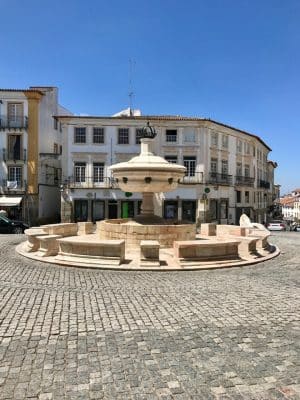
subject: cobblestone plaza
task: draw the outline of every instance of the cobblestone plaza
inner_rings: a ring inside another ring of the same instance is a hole
[[[220,399],[300,399],[299,312],[299,298],[300,232],[287,232],[273,235],[269,242],[279,245],[283,253],[271,261],[248,267],[206,271],[148,272],[106,271],[55,266],[23,258],[15,252],[15,246],[26,238],[21,235],[0,235],[0,399],[194,399],[199,400]]]

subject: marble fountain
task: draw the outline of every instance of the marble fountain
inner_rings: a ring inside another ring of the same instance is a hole
[[[95,225],[91,222],[53,224],[30,228],[25,231],[27,240],[16,247],[16,251],[26,257],[45,262],[78,267],[133,270],[179,270],[220,268],[247,265],[267,260],[278,255],[280,251],[276,246],[269,244],[268,239],[270,234],[263,225],[251,223],[247,216],[242,215],[239,226],[229,225],[201,224],[201,231],[197,234],[195,225],[181,221],[169,221],[155,215],[153,196],[157,193],[172,191],[178,186],[179,181],[185,174],[185,166],[169,163],[164,159],[151,153],[151,144],[156,134],[152,127],[148,124],[143,131],[140,154],[127,162],[116,164],[110,167],[113,177],[118,183],[120,189],[126,192],[142,192],[141,214],[134,219],[114,219],[99,221]]]

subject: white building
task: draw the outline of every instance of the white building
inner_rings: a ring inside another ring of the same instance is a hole
[[[59,186],[61,174],[60,162],[61,142],[61,132],[59,122],[52,116],[66,113],[68,112],[58,105],[58,92],[56,87],[31,87],[27,89],[0,89],[0,204],[0,208],[5,209],[12,218],[21,218],[31,223],[52,221],[59,218],[60,200]]]
[[[126,193],[120,190],[110,175],[108,167],[118,162],[126,161],[140,152],[139,137],[140,131],[149,121],[158,133],[153,144],[153,153],[165,157],[168,161],[186,165],[187,174],[174,192],[156,194],[155,201],[156,213],[167,218],[176,218],[200,222],[207,221],[217,221],[221,223],[238,223],[241,213],[247,213],[251,219],[260,222],[266,221],[269,209],[274,199],[274,169],[278,164],[268,161],[270,148],[262,139],[257,136],[209,119],[174,116],[140,116],[123,113],[112,117],[63,116],[57,117],[62,126],[62,203],[61,216],[63,221],[96,220],[107,218],[131,217],[138,214],[142,196],[138,193]]]

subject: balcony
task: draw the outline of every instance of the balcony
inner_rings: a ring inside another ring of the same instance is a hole
[[[223,185],[231,185],[232,183],[232,175],[224,174],[222,173],[210,172],[209,177],[207,182],[208,184]]]
[[[18,149],[14,150],[8,150],[4,148],[3,147],[2,152],[3,161],[21,161],[25,162],[27,159],[27,150],[25,149],[22,151]]]
[[[70,177],[69,177],[65,183],[67,187],[72,188],[92,189],[103,188],[118,188],[118,184],[116,180],[114,178],[110,177],[103,177],[103,180],[100,181],[100,178],[97,182],[93,177],[86,177],[83,179],[76,179],[72,176]]]
[[[255,179],[251,177],[241,176],[235,176],[235,184],[239,186],[244,186],[253,187]]]
[[[16,181],[10,180],[6,180],[6,179],[2,181],[2,188],[4,192],[24,191],[26,190],[26,185],[27,185],[25,180]]]
[[[198,184],[203,183],[203,173],[201,172],[196,172],[195,175],[191,176],[187,175],[182,178],[179,180],[179,184],[185,184],[183,185],[190,184]]]
[[[28,125],[28,118],[26,117],[19,117],[9,118],[6,116],[0,116],[0,130],[9,129],[13,129],[17,130],[18,129],[27,129]]]
[[[258,182],[258,186],[259,188],[270,189],[270,182],[262,180],[259,180]]]

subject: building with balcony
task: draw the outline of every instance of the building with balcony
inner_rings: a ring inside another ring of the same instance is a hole
[[[31,224],[41,221],[51,221],[59,218],[60,200],[60,193],[59,189],[61,172],[60,163],[61,141],[61,133],[59,123],[53,116],[68,112],[58,105],[58,92],[56,87],[31,87],[27,89],[0,89],[0,209],[5,209],[12,218],[25,220]]]
[[[278,164],[268,161],[270,148],[260,137],[210,119],[175,116],[142,116],[141,113],[124,112],[111,117],[99,116],[56,116],[62,127],[62,198],[61,217],[63,221],[94,221],[106,218],[121,218],[132,217],[138,214],[141,203],[141,194],[121,191],[109,172],[109,165],[128,160],[139,153],[141,129],[149,122],[155,128],[157,135],[153,142],[153,152],[165,158],[169,162],[183,164],[186,168],[186,174],[175,191],[160,194],[155,197],[155,213],[166,218],[189,220],[197,223],[215,221],[221,223],[238,223],[241,213],[247,213],[253,221],[264,222],[268,217],[268,210],[272,203],[274,180],[274,169]]]

